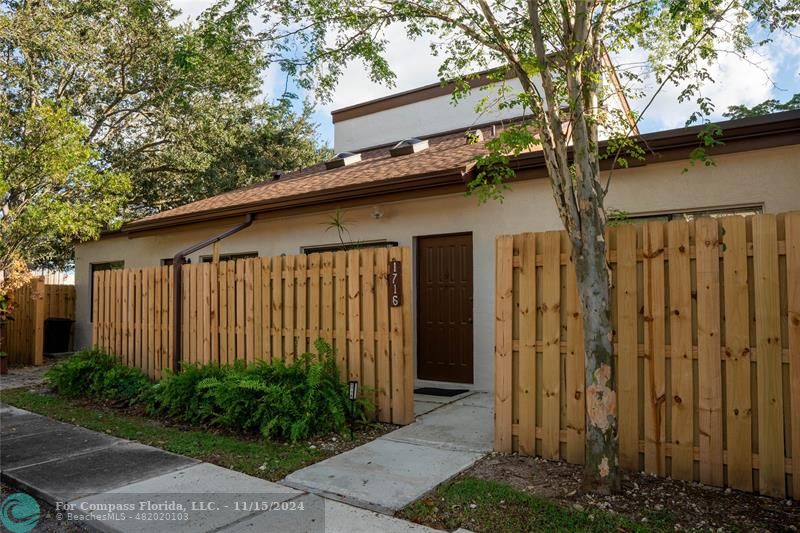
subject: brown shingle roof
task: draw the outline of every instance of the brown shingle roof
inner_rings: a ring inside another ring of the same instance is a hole
[[[271,203],[330,191],[351,189],[366,185],[378,185],[400,179],[421,178],[436,175],[462,175],[471,169],[477,156],[486,152],[483,143],[467,144],[463,132],[429,139],[429,149],[417,153],[394,157],[389,156],[389,146],[362,153],[362,162],[331,170],[325,170],[324,163],[284,175],[278,180],[273,180],[228,192],[145,217],[125,225],[124,230],[181,220],[202,213],[224,213],[229,210],[245,208],[249,206],[267,207]]]

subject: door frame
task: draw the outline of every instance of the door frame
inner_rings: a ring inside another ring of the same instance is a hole
[[[420,381],[446,383],[462,385],[474,385],[475,381],[474,324],[474,289],[475,285],[474,258],[474,231],[464,231],[418,235],[414,237],[414,283],[415,287],[414,294],[414,311],[416,315],[414,319],[415,336],[415,355],[414,359],[416,379]],[[419,243],[421,239],[443,237],[459,237],[468,235],[470,239],[470,255],[469,259],[472,267],[472,279],[470,280],[472,291],[470,306],[470,321],[472,332],[470,341],[471,345],[472,372],[469,381],[443,380],[424,378],[420,376],[421,338],[421,326],[422,314],[420,310],[422,302],[421,287],[422,289],[420,264],[422,259]]]

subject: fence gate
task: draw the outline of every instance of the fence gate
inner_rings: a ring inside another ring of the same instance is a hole
[[[357,380],[375,402],[378,420],[402,424],[413,421],[413,377],[411,303],[411,249],[396,247],[257,258],[182,266],[182,311],[180,332],[172,332],[172,266],[95,272],[93,343],[119,356],[128,365],[140,368],[156,379],[172,362],[172,334],[182,334],[182,364],[227,364],[282,359],[289,362],[313,348],[314,340],[322,338],[335,348],[343,380]],[[389,271],[390,263],[401,270],[400,285],[393,284]],[[393,305],[389,294],[400,297]]]
[[[611,308],[617,371],[617,396],[620,464],[623,468],[781,497],[800,498],[800,213],[780,215],[737,216],[623,225],[608,231],[608,258],[612,272]],[[495,449],[583,463],[585,415],[583,332],[575,275],[565,232],[549,232],[497,237]]]

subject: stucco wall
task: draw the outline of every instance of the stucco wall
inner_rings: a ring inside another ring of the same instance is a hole
[[[415,236],[471,231],[473,235],[474,263],[474,325],[475,389],[490,390],[493,382],[494,264],[494,241],[498,234],[557,229],[561,227],[546,178],[515,183],[502,204],[495,201],[478,207],[476,199],[460,194],[382,204],[383,218],[373,220],[371,206],[345,210],[345,219],[354,240],[387,239],[397,241],[404,246],[413,246]],[[606,206],[634,213],[641,213],[739,205],[762,204],[765,212],[782,212],[800,209],[800,148],[793,146],[716,157],[716,167],[692,167],[685,173],[686,162],[681,161],[650,165],[640,168],[615,171]],[[78,246],[76,250],[76,274],[77,308],[76,340],[81,347],[90,343],[91,327],[89,320],[90,290],[89,278],[92,263],[124,260],[126,267],[156,266],[162,258],[170,257],[180,249],[218,233],[224,226],[176,231],[161,230],[156,235],[136,238],[114,237]],[[260,256],[299,253],[301,246],[336,242],[335,232],[325,230],[329,212],[257,221],[249,228],[222,242],[221,253],[257,251]],[[211,250],[204,250],[191,257],[193,263]]]
[[[440,96],[334,123],[334,152],[357,150],[362,148],[396,142],[413,137],[421,137],[440,132],[469,127],[481,123],[487,123],[511,119],[521,115],[520,108],[498,109],[494,106],[479,117],[475,112],[476,107],[485,97],[491,100],[497,98],[498,87],[490,85],[473,90],[466,96],[453,105],[451,94]],[[506,83],[515,93],[521,91],[521,85],[518,79],[512,79]]]

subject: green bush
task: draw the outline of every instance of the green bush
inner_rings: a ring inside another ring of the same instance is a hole
[[[278,359],[270,363],[262,362],[248,366],[240,363],[225,367],[207,366],[203,367],[187,366],[180,374],[171,374],[152,387],[145,399],[149,412],[196,424],[206,424],[235,431],[258,432],[267,437],[295,440],[322,433],[340,432],[346,429],[349,404],[346,384],[341,384],[333,350],[321,339],[315,345],[319,354],[305,354],[289,365]],[[356,416],[363,419],[370,406],[362,400],[356,404]]]
[[[97,349],[87,349],[76,353],[53,366],[47,373],[48,380],[57,392],[67,397],[90,397],[119,402],[132,403],[143,395],[151,386],[150,380],[139,370],[119,364],[112,356]]]
[[[305,354],[289,365],[278,359],[270,363],[262,362],[248,366],[240,362],[231,366],[185,366],[179,374],[168,373],[160,382],[154,384],[140,370],[122,365],[112,356],[98,350],[84,350],[56,364],[48,373],[48,379],[58,393],[68,397],[86,397],[128,404],[141,403],[149,414],[166,417],[192,424],[214,426],[237,432],[259,433],[270,438],[296,440],[319,434],[344,431],[347,427],[350,405],[346,384],[341,383],[333,349],[320,339],[316,344],[317,354]],[[363,399],[355,404],[355,416],[363,421],[373,407]]]

